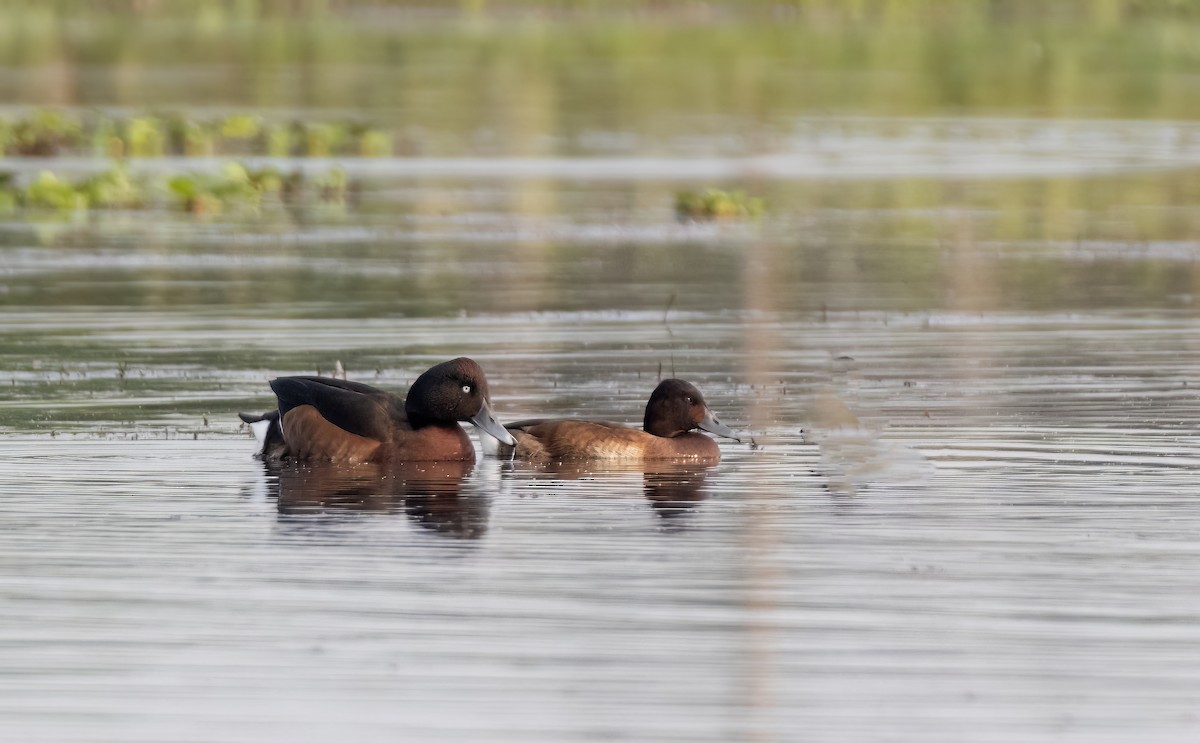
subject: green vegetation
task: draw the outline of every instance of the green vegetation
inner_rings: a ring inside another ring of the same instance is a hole
[[[866,121],[873,135],[925,126],[950,131],[983,118],[1062,118],[1199,120],[1200,2],[1171,0],[1122,0],[1015,3],[1008,0],[716,0],[700,3],[665,3],[654,0],[467,0],[457,3],[403,0],[202,0],[184,3],[118,0],[15,0],[0,10],[0,99],[26,107],[0,109],[0,149],[9,156],[77,154],[128,160],[136,173],[136,157],[371,156],[406,153],[433,156],[637,156],[740,155],[787,151],[796,139],[855,138]],[[887,220],[888,235],[942,240],[947,207],[993,209],[978,238],[1063,239],[1113,234],[1121,239],[1196,238],[1197,171],[1111,177],[998,179],[992,184],[901,177],[882,172],[855,183],[748,183],[779,221],[834,205],[852,215],[875,208],[898,212]],[[143,202],[206,212],[224,199],[266,203],[288,199],[287,186],[212,183],[213,176],[191,176],[144,191]],[[497,208],[552,212],[571,208],[559,185],[521,182]],[[704,204],[704,193],[683,201],[674,184],[644,184],[631,199],[703,218],[730,207]],[[412,211],[430,215],[478,208],[444,183],[420,180]],[[0,188],[0,210],[26,203],[23,189]],[[78,203],[68,189],[46,182],[45,201]],[[397,204],[358,203],[359,212],[393,213]],[[319,201],[322,188],[309,181],[306,198]]]
[[[197,214],[218,213],[232,209],[259,209],[265,200],[270,199],[290,203],[321,203],[345,206],[348,182],[343,171],[335,168],[312,180],[306,179],[302,172],[295,171],[285,175],[273,168],[248,169],[239,163],[229,163],[217,175],[187,174],[174,176],[168,182],[168,187],[180,206],[186,210]]]
[[[711,188],[701,192],[681,191],[676,194],[675,205],[676,214],[682,218],[703,219],[750,217],[760,217],[764,210],[763,199],[756,197],[748,197],[741,189],[730,192]]]
[[[248,169],[238,162],[226,163],[219,173],[186,173],[170,177],[145,175],[134,176],[124,167],[116,166],[106,171],[77,180],[68,180],[50,171],[44,171],[22,188],[12,174],[0,174],[0,213],[13,211],[22,207],[35,210],[75,211],[109,209],[175,208],[196,214],[215,214],[227,212],[257,212],[268,201],[284,204],[327,204],[345,206],[349,181],[342,170],[333,169],[315,178],[308,178],[300,171],[283,174],[273,168]]]
[[[110,116],[98,113],[43,109],[21,116],[0,117],[0,154],[15,157],[48,157],[64,155],[87,155],[142,158],[170,156],[189,157],[268,155],[278,157],[326,157],[339,156],[381,157],[392,155],[395,134],[354,121],[267,121],[257,114],[239,113],[217,118],[195,118],[178,113],[146,114],[126,117]]]
[[[45,157],[59,154],[64,151],[79,146],[84,138],[80,122],[60,112],[51,110],[42,110],[27,118],[12,120],[0,119],[0,154]]]
[[[999,116],[1200,119],[1195,83],[1200,67],[1200,2],[1123,0],[1022,3],[1005,0],[752,0],[715,2],[471,0],[459,3],[303,0],[198,0],[191,2],[16,0],[0,8],[0,67],[11,71],[0,82],[0,99],[34,105],[140,111],[189,106],[182,122],[165,113],[137,134],[141,146],[168,154],[372,154],[389,151],[450,156],[473,153],[522,155],[569,154],[590,131],[633,133],[642,151],[659,151],[676,136],[743,137],[753,149],[770,150],[803,116]],[[110,132],[131,155],[129,121],[120,121]]]
[[[93,208],[128,209],[145,206],[146,197],[145,188],[129,176],[123,168],[114,169],[73,182],[60,179],[54,172],[44,171],[23,190],[15,186],[10,176],[5,177],[0,187],[7,198],[0,198],[0,202],[13,207],[20,205],[35,209],[78,210]]]

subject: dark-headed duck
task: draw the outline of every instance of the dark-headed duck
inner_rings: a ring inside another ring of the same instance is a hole
[[[516,449],[500,447],[499,455],[545,462],[588,459],[629,460],[681,459],[716,463],[720,458],[720,449],[713,439],[693,431],[698,429],[740,441],[738,435],[716,418],[695,386],[680,379],[666,379],[659,384],[647,403],[642,431],[612,422],[577,420],[525,420],[506,426],[517,440]]]
[[[474,460],[474,450],[469,437],[457,422],[467,420],[502,443],[512,445],[516,440],[492,415],[485,375],[479,365],[469,358],[460,358],[436,365],[420,375],[410,388],[406,398],[360,383],[324,377],[299,376],[278,378],[269,383],[278,400],[278,411],[260,416],[240,416],[254,427],[263,445],[261,456],[268,460],[288,459],[345,463]]]

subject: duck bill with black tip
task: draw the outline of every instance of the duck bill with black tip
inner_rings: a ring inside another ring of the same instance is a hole
[[[739,442],[741,441],[740,435],[719,421],[710,409],[706,405],[704,415],[698,425],[700,429],[718,436],[729,438]]]
[[[471,423],[481,430],[502,443],[511,446],[515,446],[517,442],[505,427],[497,421],[488,401],[484,399],[479,412],[469,419]]]

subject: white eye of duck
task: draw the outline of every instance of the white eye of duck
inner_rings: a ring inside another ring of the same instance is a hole
[[[469,385],[465,385],[462,387],[462,391],[467,394],[470,394],[473,388]]]

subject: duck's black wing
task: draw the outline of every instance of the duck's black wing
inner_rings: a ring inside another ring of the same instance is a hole
[[[393,394],[363,383],[335,378],[318,376],[302,376],[286,377],[280,379],[300,380],[337,388],[368,395],[382,395],[389,396]]]
[[[348,432],[381,442],[392,441],[395,430],[407,428],[403,400],[396,395],[361,383],[322,377],[297,376],[277,378],[269,384],[278,398],[280,416],[285,417],[294,408],[307,405],[313,407],[327,421]]]

